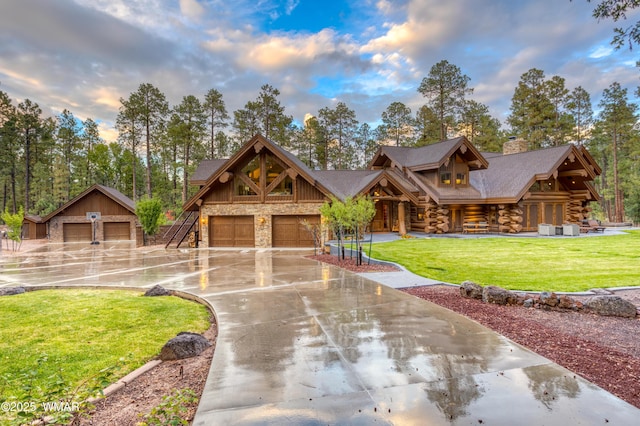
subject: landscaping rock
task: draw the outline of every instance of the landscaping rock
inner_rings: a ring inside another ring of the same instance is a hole
[[[633,303],[618,296],[606,295],[600,295],[589,298],[584,304],[584,307],[589,310],[600,315],[607,316],[613,316],[631,318],[635,318],[637,314],[636,306]]]
[[[555,293],[551,292],[541,292],[539,298],[540,302],[540,306],[555,307],[559,304],[559,299]]]
[[[477,284],[470,281],[464,281],[460,286],[460,293],[462,297],[474,299],[483,299],[483,287]]]
[[[24,286],[17,286],[15,287],[10,287],[0,288],[0,296],[4,296],[15,295],[25,293],[26,290]]]
[[[162,349],[160,355],[160,359],[164,361],[188,358],[196,356],[212,345],[204,336],[194,333],[182,332],[167,342]]]
[[[511,292],[507,290],[500,287],[494,286],[487,286],[483,288],[482,295],[482,300],[487,303],[492,303],[502,305],[513,304],[517,304],[517,297]]]
[[[531,308],[534,307],[534,300],[532,298],[528,298],[523,302],[523,306],[527,308]]]
[[[159,296],[168,296],[172,294],[171,291],[170,291],[159,285],[155,285],[155,286],[151,288],[144,293],[144,296],[150,296],[148,297]]]
[[[577,307],[574,300],[570,297],[566,295],[563,295],[559,297],[558,302],[558,307],[562,309],[572,309],[576,311]]]

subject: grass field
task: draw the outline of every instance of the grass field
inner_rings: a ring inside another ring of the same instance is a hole
[[[55,376],[74,386],[103,369],[117,364],[124,359],[120,377],[140,366],[158,354],[164,343],[181,331],[204,332],[209,326],[209,311],[202,305],[175,297],[143,297],[140,292],[113,290],[43,290],[0,298],[0,383],[0,400],[14,398],[25,393],[27,385],[43,388],[50,387]],[[33,384],[25,383],[31,380],[31,373],[35,374]],[[39,360],[43,360],[45,353],[47,361],[37,366]]]
[[[532,238],[520,237],[472,238],[468,239],[444,238],[410,239],[374,244],[371,254],[373,258],[399,263],[414,273],[429,278],[456,284],[470,280],[482,285],[495,285],[514,290],[549,291],[582,291],[594,288],[640,286],[640,231],[631,231],[622,235],[582,238]]]

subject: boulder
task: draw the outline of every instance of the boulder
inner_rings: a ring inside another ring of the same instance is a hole
[[[474,283],[470,281],[464,281],[460,286],[460,293],[462,297],[474,299],[483,299],[483,287],[478,284]]]
[[[614,316],[631,318],[635,318],[637,314],[637,308],[633,303],[618,296],[608,295],[600,295],[589,298],[584,304],[585,309],[603,316]]]
[[[26,290],[24,286],[17,286],[15,287],[10,287],[0,288],[0,296],[16,295],[19,294],[25,293]]]
[[[527,308],[531,308],[534,307],[534,303],[535,303],[533,299],[532,298],[528,298],[523,302],[523,306]]]
[[[162,349],[160,355],[160,359],[164,361],[188,358],[196,356],[212,345],[206,338],[199,334],[186,332],[182,332],[167,342]]]
[[[539,298],[540,306],[555,307],[559,304],[559,299],[555,293],[551,292],[541,292]]]
[[[482,300],[487,303],[492,303],[501,305],[512,304],[516,304],[517,300],[516,296],[511,292],[507,290],[500,287],[494,286],[487,286],[483,288],[482,295]]]
[[[151,288],[144,293],[144,296],[152,297],[155,296],[168,296],[172,294],[171,291],[170,291],[159,285],[155,285],[155,286]]]

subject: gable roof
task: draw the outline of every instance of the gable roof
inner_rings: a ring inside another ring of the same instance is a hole
[[[267,149],[306,180],[317,188],[321,192],[329,197],[332,193],[323,183],[318,180],[313,171],[308,168],[304,163],[293,154],[287,151],[272,141],[257,133],[255,136],[242,146],[239,150],[212,173],[206,180],[201,189],[184,204],[183,209],[184,211],[197,209],[197,200],[202,199],[211,189],[211,188],[223,173],[233,169],[253,150],[256,155],[263,149]]]
[[[42,221],[46,222],[55,216],[59,214],[92,192],[97,191],[103,194],[135,215],[135,203],[130,198],[113,188],[98,184],[94,184],[60,207],[43,218]]]
[[[470,170],[488,168],[488,162],[478,150],[470,143],[466,137],[462,136],[422,147],[403,147],[381,146],[370,163],[370,167],[380,166],[386,161],[385,157],[389,159],[397,167],[401,169],[405,168],[414,171],[423,171],[436,169],[447,162],[454,153],[459,150],[467,159],[470,164]]]
[[[470,184],[480,191],[480,197],[484,199],[495,200],[501,199],[505,202],[516,202],[520,200],[536,180],[545,180],[558,175],[558,169],[565,163],[573,163],[577,161],[587,174],[586,178],[594,179],[600,172],[590,164],[589,158],[585,157],[583,151],[571,144],[533,151],[528,151],[514,154],[489,156],[489,167],[485,170],[480,170],[470,173]],[[585,185],[585,189],[589,190],[595,199],[599,198],[591,185]]]
[[[349,197],[354,197],[369,191],[373,187],[384,179],[390,182],[409,199],[417,203],[417,197],[413,195],[413,192],[418,192],[418,188],[397,172],[389,170],[324,170],[313,172],[316,177],[329,189],[336,198],[343,200]]]

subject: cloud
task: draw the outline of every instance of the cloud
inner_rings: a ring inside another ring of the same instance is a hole
[[[205,10],[198,2],[197,0],[179,0],[180,9],[183,15],[194,21],[198,21],[204,16]]]

